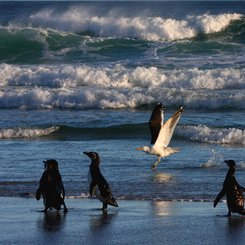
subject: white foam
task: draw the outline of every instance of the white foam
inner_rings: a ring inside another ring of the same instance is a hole
[[[212,154],[210,159],[206,162],[201,164],[201,167],[206,168],[217,166],[221,165],[224,161],[224,158],[222,154],[218,152],[216,152],[213,148],[211,151]]]
[[[196,68],[187,69],[163,70],[156,67],[137,67],[134,69],[128,69],[121,65],[117,65],[113,67],[92,67],[84,65],[78,66],[67,65],[59,66],[39,65],[41,66],[22,66],[2,64],[0,66],[0,87],[9,86],[45,86],[53,88],[87,86],[96,86],[116,88],[130,88],[135,87],[146,88],[150,87],[152,88],[160,86],[163,88],[172,88],[189,90],[198,89],[209,89],[213,90],[218,89],[229,89],[233,88],[238,89],[244,89],[245,87],[244,81],[245,69],[239,69],[230,68],[203,70]]]
[[[66,199],[85,199],[90,198],[90,194],[88,193],[81,193],[80,195],[76,196],[66,196]]]
[[[210,33],[218,32],[227,27],[232,21],[241,19],[242,15],[234,13],[230,14],[226,13],[217,15],[212,15],[206,14],[198,16],[189,16],[185,19],[180,20],[178,19],[165,18],[157,16],[153,17],[141,15],[141,13],[134,17],[127,17],[117,11],[111,11],[105,15],[99,14],[95,10],[88,8],[71,7],[62,13],[54,11],[55,9],[49,9],[42,10],[37,13],[29,17],[33,25],[38,25],[69,32],[82,32],[89,31],[93,33],[97,36],[105,37],[130,38],[134,38],[154,41],[165,40],[173,40],[191,38],[201,32]]]
[[[205,14],[200,16],[194,17],[194,21],[200,29],[200,31],[208,34],[213,33],[219,32],[226,28],[231,22],[231,21],[238,20],[242,18],[242,15],[240,14],[227,14],[213,15]]]
[[[54,127],[39,129],[41,128],[22,128],[18,127],[20,128],[8,129],[0,129],[0,137],[1,139],[18,138],[32,138],[49,135],[53,133],[58,130],[59,127]]]
[[[203,142],[208,143],[229,144],[245,145],[245,130],[233,128],[211,128],[204,125],[200,125],[196,126],[183,126],[183,128],[179,129],[177,129],[177,134],[180,136],[193,141]]]
[[[138,67],[129,69],[121,65],[117,65],[113,67],[92,67],[84,65],[68,65],[58,66],[54,65],[24,66],[0,64],[0,108],[29,108],[33,109],[46,108],[112,108],[135,107],[144,104],[153,103],[164,99],[164,103],[169,106],[176,106],[183,105],[189,108],[197,108],[214,109],[227,107],[241,109],[245,108],[244,100],[245,96],[244,90],[245,86],[244,82],[245,68],[238,70],[231,68],[208,70],[200,70],[196,68],[179,70],[164,70],[153,67]]]

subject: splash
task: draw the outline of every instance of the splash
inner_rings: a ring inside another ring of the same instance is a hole
[[[201,163],[201,167],[206,168],[208,168],[220,165],[224,160],[223,155],[221,153],[217,152],[213,149],[211,151],[211,158],[206,162],[202,164]]]

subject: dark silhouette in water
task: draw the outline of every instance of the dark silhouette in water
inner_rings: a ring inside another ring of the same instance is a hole
[[[86,155],[91,159],[91,163],[88,178],[89,176],[90,192],[91,198],[95,193],[97,197],[103,204],[102,210],[104,211],[106,210],[108,205],[118,207],[118,205],[115,199],[113,198],[111,190],[106,180],[101,173],[99,168],[100,160],[98,153],[94,152],[82,152]]]
[[[235,165],[236,165],[234,160],[228,160],[226,161],[225,161],[229,167],[229,169],[226,175],[226,177],[223,183],[223,188],[219,194],[217,196],[214,202],[214,207],[215,207],[223,196],[226,195],[228,211],[228,216],[231,216],[231,212],[240,214],[245,215],[244,204],[244,198],[243,193],[245,190],[245,188],[238,184],[235,177]]]
[[[55,208],[57,211],[61,209],[61,205],[63,205],[64,209],[64,213],[65,212],[69,211],[67,209],[64,201],[65,197],[65,191],[61,176],[59,172],[58,166],[58,162],[53,159],[49,159],[51,160],[44,161],[45,170],[39,182],[39,187],[36,192],[36,199],[39,200],[42,195],[44,202],[44,207],[45,205],[44,213],[45,211],[46,213],[49,208]]]

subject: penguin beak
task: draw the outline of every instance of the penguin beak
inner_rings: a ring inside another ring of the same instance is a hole
[[[141,151],[142,149],[142,147],[138,147],[137,149],[136,147],[136,150]]]
[[[83,154],[84,154],[88,156],[89,156],[89,152],[83,152]]]
[[[225,160],[224,162],[230,167],[237,165],[236,164],[234,160]]]

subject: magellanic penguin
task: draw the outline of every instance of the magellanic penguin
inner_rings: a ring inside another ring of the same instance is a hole
[[[136,150],[141,150],[149,154],[158,156],[158,160],[152,165],[152,169],[155,169],[160,162],[162,158],[177,152],[179,151],[175,148],[172,148],[168,146],[170,142],[174,132],[176,126],[184,110],[181,106],[164,124],[164,110],[165,110],[162,104],[158,103],[154,108],[151,115],[149,122],[149,127],[151,135],[151,141],[152,147],[148,146],[145,146],[136,148]]]
[[[226,175],[226,177],[223,183],[223,187],[219,194],[217,196],[214,202],[214,207],[215,207],[223,196],[226,195],[228,211],[228,216],[231,216],[231,212],[240,214],[245,215],[244,204],[244,198],[243,193],[245,190],[245,188],[238,184],[235,177],[235,165],[236,165],[234,160],[227,160],[225,161],[229,167],[229,169]]]
[[[91,159],[91,162],[88,175],[88,179],[90,186],[90,193],[91,197],[93,197],[95,193],[96,196],[103,204],[102,210],[104,211],[106,210],[108,205],[115,206],[113,207],[118,207],[118,205],[115,199],[113,198],[111,190],[106,180],[101,173],[99,166],[100,164],[100,158],[97,152],[82,152],[86,155]]]
[[[45,208],[44,211],[45,213],[50,208],[54,208],[59,211],[61,207],[61,205],[63,205],[65,214],[68,210],[64,202],[65,196],[65,190],[59,170],[57,161],[53,159],[49,159],[49,160],[44,161],[43,160],[45,169],[39,182],[39,186],[36,192],[36,199],[39,200],[42,195]]]

